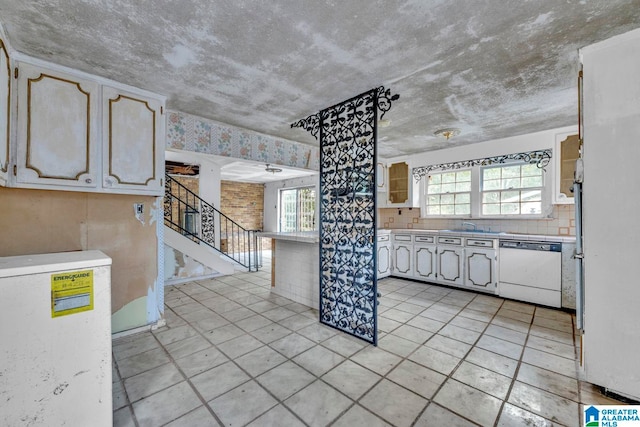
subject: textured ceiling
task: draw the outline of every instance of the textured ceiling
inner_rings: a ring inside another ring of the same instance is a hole
[[[166,107],[276,136],[311,144],[318,143],[302,129],[290,129],[290,123],[381,84],[402,95],[385,118],[391,119],[391,126],[380,129],[378,155],[386,158],[576,124],[578,48],[640,26],[640,0],[363,0],[359,1],[305,0],[137,0],[36,0],[30,1],[0,0],[0,17],[13,50],[169,96]],[[432,133],[442,127],[459,127],[463,132],[447,144]]]

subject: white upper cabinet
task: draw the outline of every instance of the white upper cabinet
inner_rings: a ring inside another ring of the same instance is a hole
[[[18,114],[16,170],[16,180],[18,184],[36,184],[95,188],[97,184],[97,118],[99,90],[99,84],[62,73],[44,69],[26,64],[21,64],[19,68],[18,85]]]
[[[382,192],[386,192],[386,169],[383,163],[377,161],[376,166],[376,183],[377,191]]]
[[[165,132],[164,97],[85,73],[26,57],[16,53],[15,64],[10,64],[2,45],[0,45],[0,177],[0,185],[39,189],[153,195],[162,195],[164,191],[164,148]],[[15,133],[8,128],[15,124]]]
[[[6,185],[9,170],[10,138],[10,117],[11,95],[11,68],[8,53],[3,41],[0,39],[0,185]]]
[[[163,135],[162,104],[159,100],[146,99],[137,95],[113,88],[104,86],[103,91],[103,165],[103,187],[120,190],[132,190],[136,192],[162,192],[163,168],[163,156],[158,152],[163,150],[163,143],[159,143]]]
[[[574,204],[574,199],[572,191],[573,186],[576,161],[580,156],[580,142],[578,133],[569,133],[557,134],[553,154],[555,173],[555,178],[553,196],[553,204]]]
[[[419,207],[418,187],[417,183],[413,182],[410,166],[407,162],[398,162],[390,164],[386,169],[386,176],[387,180],[385,189],[387,197],[386,204],[379,207]]]

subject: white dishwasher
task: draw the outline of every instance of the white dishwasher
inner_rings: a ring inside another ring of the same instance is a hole
[[[535,303],[553,307],[561,307],[561,258],[562,244],[553,242],[516,241],[511,240],[500,240],[499,249],[499,277],[498,294],[502,297]]]

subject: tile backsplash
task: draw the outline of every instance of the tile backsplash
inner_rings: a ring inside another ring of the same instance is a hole
[[[574,205],[554,205],[551,218],[535,219],[442,219],[420,218],[420,208],[382,208],[378,210],[378,224],[379,228],[398,229],[463,229],[462,222],[472,222],[480,229],[502,232],[545,235],[575,236],[575,228]]]

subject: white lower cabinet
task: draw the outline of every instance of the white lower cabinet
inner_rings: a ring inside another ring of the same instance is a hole
[[[436,261],[437,245],[420,245],[416,244],[414,247],[414,253],[415,265],[414,269],[415,273],[415,278],[420,280],[435,281],[436,279]]]
[[[413,256],[413,245],[401,243],[402,244],[394,244],[393,251],[393,269],[394,275],[413,279],[414,271],[412,260]]]
[[[495,293],[497,285],[497,240],[491,239],[477,239],[446,235],[442,236],[424,234],[400,232],[391,234],[392,248],[392,275],[422,281],[462,287],[484,292]]]
[[[465,250],[465,286],[476,290],[494,292],[496,288],[496,258],[497,254],[496,250],[492,249],[471,248],[467,247]]]
[[[387,277],[391,275],[391,244],[389,235],[382,235],[377,237],[377,278],[379,279]]]
[[[413,235],[410,233],[394,233],[391,235],[393,245],[392,254],[392,270],[394,275],[397,276],[409,278],[413,278],[414,273],[413,256]]]
[[[460,247],[448,246],[438,246],[437,261],[437,277],[438,281],[446,284],[457,285],[462,285],[464,282],[463,264],[464,254],[464,249]]]

